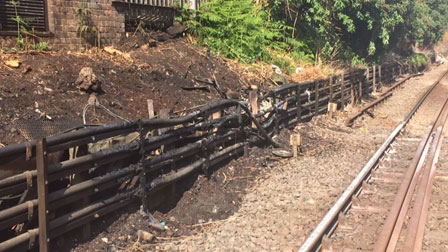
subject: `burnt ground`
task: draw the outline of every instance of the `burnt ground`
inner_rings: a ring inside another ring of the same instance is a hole
[[[168,229],[163,232],[152,231],[148,225],[148,217],[141,215],[138,203],[92,223],[92,236],[86,241],[81,239],[79,230],[72,232],[70,237],[52,242],[56,251],[221,251],[232,250],[251,251],[296,249],[338,195],[391,129],[375,121],[384,122],[388,119],[365,120],[353,129],[342,126],[347,113],[339,113],[336,119],[328,119],[325,115],[297,128],[303,139],[302,153],[299,161],[274,157],[269,148],[251,148],[249,157],[243,157],[216,168],[209,178],[198,174],[181,181],[173,197],[152,212],[155,218],[166,223]],[[23,140],[12,122],[23,118],[28,119],[38,118],[39,114],[34,111],[37,103],[40,110],[58,120],[81,120],[81,113],[90,95],[78,91],[74,83],[81,68],[87,66],[92,67],[97,75],[103,79],[103,93],[99,96],[100,102],[116,113],[128,119],[147,117],[147,99],[154,99],[156,112],[162,108],[171,108],[176,111],[206,103],[219,98],[215,91],[186,91],[181,87],[192,87],[198,84],[194,80],[195,76],[211,77],[205,51],[192,46],[182,39],[170,40],[151,47],[143,40],[136,38],[127,41],[117,49],[129,53],[132,59],[103,52],[94,53],[60,52],[35,55],[2,55],[2,61],[17,57],[22,63],[19,69],[12,69],[0,63],[0,137],[2,143],[8,144]],[[230,62],[213,58],[219,84],[244,96],[246,83],[264,85],[258,80],[241,78],[242,68]],[[139,229],[153,233],[158,238],[152,243],[137,242],[137,233]],[[115,121],[97,109],[95,114],[89,113],[89,122],[102,123]],[[285,129],[276,140],[287,144],[290,132]],[[399,116],[387,111],[383,113],[392,117]],[[406,101],[406,95],[398,98]],[[408,105],[401,110],[408,111]],[[32,71],[25,71],[30,66]],[[411,94],[423,92],[418,90]]]
[[[147,99],[153,99],[155,112],[163,108],[170,108],[174,111],[179,111],[216,100],[221,98],[213,88],[209,87],[210,91],[198,90],[185,90],[202,84],[194,80],[198,76],[212,78],[206,51],[192,45],[184,39],[169,39],[154,46],[150,46],[147,39],[140,37],[131,37],[115,48],[128,55],[112,55],[104,51],[92,51],[83,53],[63,50],[36,54],[0,54],[0,143],[7,145],[26,140],[18,128],[18,123],[40,120],[41,114],[36,109],[51,117],[56,122],[69,122],[78,125],[82,122],[82,111],[91,95],[80,91],[75,84],[79,71],[84,67],[91,67],[96,75],[102,80],[102,92],[97,95],[99,102],[115,113],[129,120],[147,117]],[[155,219],[166,222],[170,230],[156,235],[169,238],[192,235],[203,230],[202,223],[226,219],[239,209],[246,190],[260,175],[273,166],[278,158],[271,155],[271,150],[258,147],[253,147],[249,157],[235,160],[217,167],[210,177],[197,174],[184,180],[177,185],[178,190],[162,205],[153,211]],[[53,241],[56,251],[102,250],[112,247],[99,238],[107,237],[116,247],[125,246],[136,239],[135,234],[138,229],[150,231],[147,224],[148,217],[142,216],[139,203],[92,223],[92,235],[86,243],[76,230],[67,237]],[[235,93],[243,100],[246,95],[248,85],[255,84],[263,91],[268,85],[258,77],[249,76],[244,66],[211,56],[218,83],[225,91]],[[120,121],[97,109],[88,112],[88,123],[99,124]],[[18,60],[21,67],[13,68],[6,65],[6,60]],[[283,141],[289,140],[289,131],[284,131],[278,140]]]
[[[418,99],[434,81],[447,69],[443,66],[432,70],[420,78],[413,79],[396,92],[392,97],[373,111],[374,118],[364,117],[357,121],[354,128],[345,127],[345,120],[350,113],[338,113],[334,119],[323,116],[318,117],[307,123],[298,126],[294,131],[299,132],[303,138],[303,152],[298,160],[291,159],[277,160],[271,168],[265,169],[259,165],[255,167],[262,171],[249,185],[242,196],[241,204],[235,213],[226,219],[218,221],[214,219],[189,228],[196,231],[176,237],[160,237],[153,243],[136,242],[135,238],[124,247],[115,247],[121,251],[296,251],[375,151],[389,135],[392,130],[409,112]],[[420,137],[419,131],[414,131],[414,125],[428,125],[433,121],[432,108],[439,106],[434,102],[435,96],[441,96],[444,92],[433,94],[413,119],[405,138]],[[204,230],[195,230],[198,225]],[[211,201],[213,193],[207,195]],[[104,244],[100,238],[97,244]],[[106,245],[112,247],[112,241]],[[182,205],[176,207],[181,211]],[[103,233],[103,238],[109,234]],[[201,217],[197,215],[198,222]],[[196,210],[201,209],[200,205]]]
[[[194,235],[203,231],[209,224],[218,221],[225,220],[234,214],[241,206],[242,200],[248,189],[252,185],[278,163],[281,158],[272,155],[272,149],[253,146],[247,156],[242,155],[238,158],[215,166],[208,177],[202,174],[196,174],[188,177],[177,183],[175,192],[165,194],[167,197],[160,206],[151,211],[154,218],[159,222],[166,222],[167,231],[162,232],[154,230],[149,227],[149,217],[143,214],[138,203],[128,207],[127,209],[118,211],[103,219],[92,223],[92,235],[87,241],[82,239],[79,232],[72,232],[69,239],[56,241],[55,251],[114,251],[114,249],[123,249],[137,241],[137,231],[142,230],[150,232],[157,236],[157,240],[167,240]],[[276,140],[285,145],[289,139],[290,130],[282,130]],[[105,237],[108,242],[104,242]]]
[[[199,90],[185,90],[202,84],[194,80],[198,76],[212,78],[205,50],[193,46],[182,38],[160,42],[154,47],[149,46],[148,39],[138,38],[129,38],[118,48],[129,55],[112,55],[104,51],[80,53],[72,51],[62,51],[34,54],[0,54],[0,143],[10,144],[24,140],[14,123],[21,119],[28,120],[37,119],[42,115],[36,109],[52,117],[55,122],[68,121],[82,123],[82,112],[89,99],[89,94],[79,91],[75,84],[78,74],[83,67],[91,67],[96,75],[102,80],[102,93],[98,95],[99,102],[115,113],[129,120],[148,117],[147,106],[147,99],[153,99],[155,112],[163,108],[167,108],[177,111],[207,103],[219,98],[218,93],[210,86],[209,91]],[[237,69],[243,68],[233,63],[211,57],[217,80],[224,91],[229,90],[239,96],[245,96],[246,84],[260,85],[259,81],[248,79]],[[89,112],[87,116],[89,124],[100,124],[118,121],[96,108],[95,113]],[[4,62],[16,58],[21,64],[19,68],[7,67]]]
[[[243,156],[215,167],[209,177],[202,174],[196,174],[180,181],[176,186],[177,191],[169,196],[162,205],[151,211],[154,218],[159,222],[166,222],[167,229],[163,232],[157,231],[149,227],[149,218],[141,212],[140,207],[137,203],[125,210],[118,211],[106,218],[95,222],[92,226],[92,237],[84,242],[77,232],[71,233],[71,238],[64,243],[56,241],[56,251],[104,251],[131,250],[140,251],[137,231],[142,230],[152,233],[157,237],[154,243],[149,243],[154,246],[161,242],[191,237],[206,231],[210,226],[233,217],[242,205],[244,197],[248,194],[252,187],[264,179],[285,160],[272,154],[272,148],[253,146],[249,151],[248,156]],[[315,156],[324,151],[322,147],[331,144],[326,137],[316,134],[313,128],[313,122],[303,128],[303,136],[304,144],[301,150],[301,156]],[[284,146],[288,144],[291,131],[286,129],[281,131],[275,140]],[[331,131],[340,132],[340,129],[333,128]]]

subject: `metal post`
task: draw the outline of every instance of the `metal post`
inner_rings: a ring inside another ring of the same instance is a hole
[[[319,113],[319,82],[321,81],[315,81],[315,115],[318,115]]]
[[[48,197],[48,187],[47,189],[48,182],[47,177],[48,173],[47,158],[47,153],[46,138],[38,140],[36,147],[36,156],[37,178],[38,200],[38,212],[39,234],[39,252],[49,252],[48,223]]]
[[[334,90],[333,83],[333,76],[330,76],[329,81],[330,98],[330,101],[328,102],[332,103],[333,101]]]
[[[373,68],[373,91],[375,94],[377,90],[376,87],[376,65],[374,65]]]
[[[354,84],[353,75],[352,71],[351,69],[349,73],[350,77],[350,84],[351,100],[351,105],[354,106],[355,102]]]
[[[279,125],[278,118],[279,112],[278,114],[277,101],[276,94],[274,94],[273,99],[273,104],[275,113],[274,118],[274,123],[275,121],[274,128],[274,133],[277,134],[279,130]]]
[[[145,158],[145,151],[144,147],[146,131],[143,126],[143,124],[141,120],[138,121],[139,133],[140,148],[139,151],[140,159],[137,165],[140,170],[139,177],[140,186],[140,190],[139,195],[141,199],[143,208],[143,211],[147,211],[149,207],[149,200],[146,189],[147,180],[146,176],[146,172],[147,168],[144,166]]]
[[[365,80],[365,73],[364,75],[360,74],[358,78],[359,78],[358,82],[359,88],[358,100],[357,103],[360,104],[362,103],[363,89],[363,84]]]
[[[378,70],[379,72],[379,85],[378,85],[381,90],[382,84],[382,65],[380,65]]]
[[[299,83],[297,86],[296,95],[297,96],[296,101],[297,111],[296,109],[298,123],[300,123],[302,122],[301,118],[302,114],[301,97],[301,91]]]
[[[370,85],[369,87],[370,71],[370,67],[368,67],[366,71],[366,83],[367,93],[369,93]]]
[[[395,80],[395,65],[392,65],[392,81]]]
[[[161,109],[159,113],[159,118],[162,119],[169,119],[170,113],[170,109],[164,108],[166,109]],[[163,129],[159,129],[159,135],[163,135],[165,132],[169,130],[169,128],[161,128]],[[169,147],[170,146],[162,145],[161,146],[161,151],[162,153],[166,152]]]
[[[341,110],[343,111],[345,107],[345,72],[343,72],[341,78]]]

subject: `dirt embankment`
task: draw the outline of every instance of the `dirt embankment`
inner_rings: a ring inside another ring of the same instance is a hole
[[[191,45],[183,39],[176,39],[150,45],[146,39],[130,38],[117,48],[124,54],[114,55],[104,51],[81,53],[70,51],[62,51],[39,54],[0,55],[0,143],[9,144],[25,140],[17,129],[16,122],[23,119],[28,120],[37,119],[45,114],[51,117],[55,122],[66,121],[82,123],[82,112],[89,99],[89,94],[81,92],[75,84],[78,74],[83,67],[90,67],[102,82],[101,85],[102,91],[97,97],[100,103],[115,113],[128,120],[148,117],[147,106],[147,99],[153,99],[155,112],[163,108],[168,108],[176,111],[217,100],[219,96],[212,86],[194,80],[198,77],[213,78],[206,51]],[[245,68],[211,56],[211,62],[216,73],[217,80],[224,90],[237,96],[244,95],[246,84],[261,84],[257,80],[245,78],[239,70]],[[117,121],[99,109],[87,111],[87,123],[99,124]],[[21,64],[17,68],[6,66],[7,60],[16,60]],[[205,89],[193,89],[203,85]]]

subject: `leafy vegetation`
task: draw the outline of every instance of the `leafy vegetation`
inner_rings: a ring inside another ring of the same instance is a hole
[[[410,57],[409,58],[409,65],[413,71],[418,72],[420,72],[424,70],[427,66],[429,62],[429,60],[427,56],[423,54],[414,54]]]
[[[320,63],[329,61],[342,60],[352,64],[364,64],[371,61],[378,61],[387,53],[391,51],[410,56],[414,47],[429,47],[439,41],[448,27],[448,1],[444,0],[387,0],[284,0],[215,0],[201,5],[201,11],[196,13],[181,9],[181,20],[185,22],[194,36],[198,37],[198,43],[209,47],[212,51],[225,57],[236,59],[248,63],[259,60],[272,62],[276,55],[287,53],[297,61]]]
[[[86,46],[88,45],[92,45],[100,47],[100,34],[99,30],[95,26],[91,18],[91,12],[88,6],[88,0],[80,0],[76,13],[77,19],[77,32],[79,39],[79,44],[80,50],[85,42]]]
[[[29,51],[27,50],[47,51],[49,50],[49,46],[48,42],[36,42],[38,37],[33,32],[29,32],[28,27],[28,22],[18,14],[18,10],[19,2],[12,0],[10,2],[12,6],[14,6],[15,13],[15,17],[11,18],[17,25],[17,35],[16,42],[17,48],[14,48],[13,51],[20,50],[24,50]],[[29,42],[28,37],[31,37],[32,42]]]
[[[11,18],[12,20],[16,22],[17,26],[17,37],[16,41],[17,45],[19,48],[23,47],[24,43],[22,33],[27,31],[26,29],[27,23],[23,18],[18,15],[17,7],[19,6],[19,3],[13,0],[10,1],[10,2],[14,7],[15,13],[15,17]]]
[[[190,19],[188,23],[191,32],[198,37],[201,44],[206,45],[215,53],[220,54],[225,57],[236,59],[249,63],[257,60],[270,61],[270,54],[267,49],[281,48],[283,45],[278,42],[287,28],[282,22],[278,21],[267,22],[268,14],[261,6],[254,6],[251,0],[232,1],[224,0],[217,0],[203,4],[201,12],[195,13],[196,19]]]

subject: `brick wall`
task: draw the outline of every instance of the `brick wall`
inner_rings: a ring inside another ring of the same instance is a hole
[[[48,16],[49,30],[55,34],[55,44],[62,45],[66,45],[70,47],[76,47],[80,42],[77,32],[78,23],[77,12],[81,2],[80,0],[48,0]],[[119,43],[119,42],[125,33],[125,18],[123,13],[119,13],[116,8],[112,5],[111,0],[85,0],[89,9],[92,25],[100,32],[101,42],[102,45],[113,45]]]

